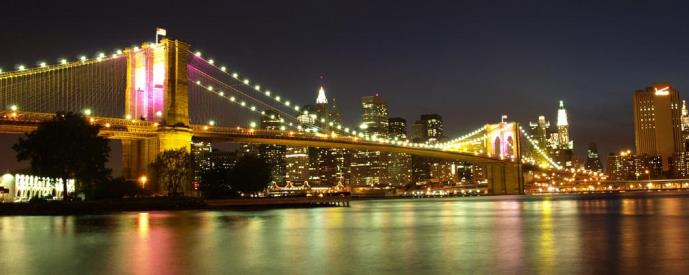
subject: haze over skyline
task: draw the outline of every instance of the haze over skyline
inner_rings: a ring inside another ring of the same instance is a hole
[[[502,113],[526,125],[542,114],[555,124],[558,100],[564,100],[578,157],[582,160],[588,143],[596,142],[602,157],[613,151],[633,147],[632,93],[656,82],[669,82],[681,92],[688,89],[689,37],[682,30],[688,29],[686,18],[689,6],[682,2],[631,3],[627,1],[593,2],[544,1],[539,3],[422,3],[406,4],[395,2],[338,1],[327,3],[313,1],[291,2],[256,1],[227,3],[145,2],[132,7],[120,6],[101,8],[87,2],[76,8],[64,8],[64,3],[9,3],[6,11],[19,10],[23,13],[4,13],[0,21],[6,28],[2,33],[0,68],[10,70],[18,64],[33,66],[39,61],[55,62],[59,58],[107,51],[153,40],[155,27],[167,28],[169,36],[188,41],[192,46],[262,85],[304,104],[315,102],[321,75],[326,75],[325,88],[329,98],[335,97],[346,124],[356,126],[361,118],[361,96],[379,93],[388,100],[392,116],[404,116],[411,124],[421,113],[437,113],[443,115],[447,136],[454,137],[488,122],[498,122]],[[3,150],[7,151],[18,135],[1,138]],[[4,159],[0,167],[14,167],[13,160]]]

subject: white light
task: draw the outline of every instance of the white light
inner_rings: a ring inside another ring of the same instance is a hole
[[[133,117],[129,114],[128,114],[124,117],[128,120],[132,118]]]
[[[244,79],[243,83],[247,85],[250,83],[249,79]]]
[[[289,106],[288,107],[290,106],[290,101],[285,101],[285,106]]]
[[[11,105],[10,108],[10,110],[15,111],[19,110],[18,109],[18,106],[16,105]]]
[[[275,100],[279,102],[281,99],[281,97],[280,96],[276,96],[275,99]]]
[[[117,55],[121,55],[123,53],[122,50],[118,49],[117,48],[116,53]]]
[[[239,75],[237,74],[239,73],[233,73],[232,76],[233,78],[237,79]]]
[[[0,74],[3,72],[1,68],[0,69]]]
[[[251,122],[250,125],[251,128],[255,128],[256,127],[256,123],[255,122]]]
[[[236,100],[234,96],[231,96],[230,99],[230,101],[234,102]]]
[[[24,65],[20,65],[17,67],[19,71],[21,71],[25,70],[25,66]]]
[[[162,117],[162,112],[161,111],[157,111],[156,114],[157,117]]]
[[[200,85],[201,83],[198,79],[196,82],[197,85]]]
[[[256,107],[255,106],[251,106],[251,108],[249,108],[253,111],[257,110],[256,109]]]
[[[200,51],[196,51],[194,55],[198,57],[202,56],[201,55],[201,52]]]
[[[224,96],[224,92],[220,91],[218,94],[221,96]]]
[[[266,90],[265,93],[266,96],[270,96],[271,93],[270,90]]]
[[[209,123],[210,126],[214,126],[215,125],[215,121],[214,120],[210,120]]]
[[[212,65],[213,63],[214,65],[214,60],[213,59],[209,59],[208,62],[208,63]]]
[[[254,89],[258,91],[260,91],[260,85],[255,85]]]
[[[226,67],[224,66],[222,66],[221,69],[221,71],[225,72],[226,71]]]
[[[106,56],[105,54],[101,52],[101,53],[98,54],[98,57],[103,58]]]
[[[246,104],[243,100],[240,104],[241,106],[245,106]]]
[[[213,91],[213,87],[212,86],[208,86],[208,88],[206,88],[210,91]]]
[[[46,67],[47,66],[46,62],[40,62],[39,65],[41,67]]]
[[[284,130],[282,131],[286,130],[286,127],[285,126],[280,126],[280,130]]]
[[[300,107],[298,106],[294,106],[294,110],[297,111],[301,110],[300,109]]]
[[[138,50],[141,49],[137,46],[136,46],[133,48],[134,52],[140,51]]]
[[[92,114],[92,110],[90,109],[86,109],[83,111],[84,115],[89,116],[93,115]]]
[[[87,57],[82,55],[80,58],[81,61],[83,62],[87,60]]]

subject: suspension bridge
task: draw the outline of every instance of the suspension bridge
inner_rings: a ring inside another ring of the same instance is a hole
[[[232,142],[349,149],[404,153],[426,157],[465,161],[485,165],[489,192],[493,194],[522,194],[524,189],[523,163],[549,169],[562,169],[516,122],[502,122],[489,124],[448,141],[434,144],[420,143],[378,137],[356,127],[352,127],[312,114],[313,125],[305,125],[298,120],[298,115],[309,114],[300,105],[285,96],[264,87],[192,49],[188,43],[180,40],[164,38],[158,43],[145,43],[140,46],[115,50],[111,54],[99,53],[92,57],[81,56],[74,60],[60,59],[56,63],[40,62],[34,67],[20,65],[13,71],[0,71],[0,107],[4,107],[0,117],[0,133],[17,134],[32,131],[41,122],[52,118],[57,111],[82,112],[91,123],[101,125],[101,136],[121,140],[123,148],[123,177],[134,179],[145,174],[147,167],[161,151],[183,148],[189,151],[192,138]],[[261,117],[279,113],[281,125],[277,130],[257,129],[255,123],[241,125],[236,119],[242,116]]]

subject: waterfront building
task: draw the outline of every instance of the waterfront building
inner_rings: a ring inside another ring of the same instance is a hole
[[[635,143],[637,154],[646,155],[659,156],[662,160],[663,171],[668,172],[671,167],[672,157],[674,153],[683,151],[683,146],[681,122],[681,114],[679,98],[679,92],[667,83],[658,83],[656,84],[635,92],[633,98],[635,139]]]

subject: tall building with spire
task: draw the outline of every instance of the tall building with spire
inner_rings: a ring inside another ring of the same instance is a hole
[[[573,143],[570,139],[569,134],[569,126],[567,114],[564,104],[563,100],[559,100],[559,106],[557,114],[557,137],[556,148],[561,149],[573,149]]]

